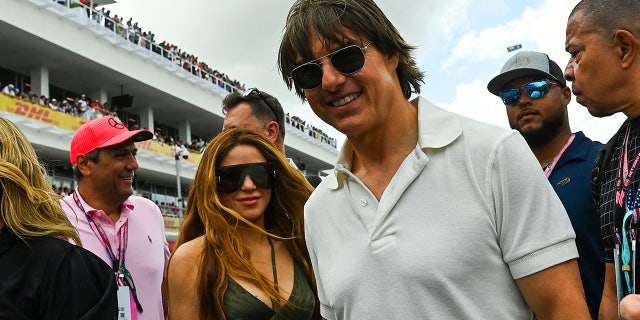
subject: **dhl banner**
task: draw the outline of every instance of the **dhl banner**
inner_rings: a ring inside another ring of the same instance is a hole
[[[14,114],[54,126],[73,131],[77,130],[87,120],[41,106],[28,101],[0,94],[0,110],[9,113]]]
[[[178,217],[163,216],[163,220],[164,218],[165,230],[167,232],[178,232],[180,228],[180,221]]]
[[[51,109],[31,102],[1,94],[0,95],[0,112],[5,112],[28,118],[37,121],[54,126],[72,131],[76,131],[80,126],[88,120]],[[153,140],[147,140],[147,141],[136,143],[136,147],[140,150],[144,150],[153,153],[163,155],[170,157],[174,157],[175,152],[175,148],[167,144],[160,143]],[[197,165],[200,161],[202,155],[195,153],[190,153],[188,159],[181,159],[181,161],[187,161]]]

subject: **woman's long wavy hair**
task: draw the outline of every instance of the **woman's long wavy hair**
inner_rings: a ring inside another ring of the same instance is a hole
[[[288,303],[278,293],[274,287],[274,283],[258,272],[251,262],[249,253],[237,231],[239,227],[252,228],[272,238],[282,240],[294,259],[303,269],[316,298],[316,305],[318,306],[315,280],[305,242],[303,224],[303,210],[304,204],[313,190],[300,171],[290,166],[286,158],[267,139],[252,131],[244,129],[230,129],[222,132],[208,144],[200,163],[188,199],[188,204],[183,225],[175,248],[204,234],[205,245],[201,258],[201,265],[198,277],[198,293],[201,319],[226,319],[223,307],[223,298],[228,286],[227,275],[243,279],[256,285],[274,301],[281,305]],[[248,145],[257,148],[268,162],[273,163],[276,171],[276,181],[271,196],[271,200],[265,211],[265,230],[242,217],[240,213],[222,203],[217,188],[217,182],[215,169],[233,148],[240,145]],[[317,306],[316,315],[320,315]]]
[[[46,171],[40,162],[31,144],[17,126],[5,118],[0,117],[0,216],[8,229],[22,239],[32,237],[49,236],[67,241],[72,238],[79,246],[81,243],[78,235],[61,208],[56,194],[46,176]]]

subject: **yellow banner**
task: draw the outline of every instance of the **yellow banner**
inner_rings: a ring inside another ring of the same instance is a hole
[[[76,131],[80,126],[88,120],[68,114],[54,110],[48,107],[41,106],[32,102],[16,98],[2,94],[0,94],[0,111],[2,111],[24,117],[54,126],[72,131]],[[174,157],[175,152],[175,148],[167,144],[160,143],[152,140],[136,143],[137,148],[142,150],[170,157]],[[201,159],[201,154],[190,152],[188,159],[181,159],[181,161],[186,161],[198,165]]]

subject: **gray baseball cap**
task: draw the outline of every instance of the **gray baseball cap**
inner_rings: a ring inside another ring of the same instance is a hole
[[[540,76],[541,78],[553,80],[561,84],[562,87],[566,87],[566,82],[563,76],[563,71],[553,60],[549,59],[548,54],[531,51],[521,51],[510,58],[504,65],[501,70],[500,74],[495,77],[488,83],[487,88],[492,94],[497,95],[501,92],[506,84],[511,81],[522,77],[533,76]]]

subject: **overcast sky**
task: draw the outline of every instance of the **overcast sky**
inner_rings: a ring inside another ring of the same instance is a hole
[[[504,63],[513,53],[508,53],[506,47],[522,43],[522,50],[542,51],[546,53],[564,69],[569,56],[564,50],[565,30],[568,14],[578,0],[511,1],[507,0],[378,0],[377,3],[408,42],[418,47],[415,53],[419,68],[426,74],[422,95],[441,107],[481,121],[508,127],[504,106],[499,99],[486,90],[486,83],[498,73]],[[194,55],[212,67],[243,83],[248,87],[257,87],[279,98],[286,112],[304,119],[342,141],[344,137],[316,117],[309,107],[285,87],[276,65],[278,48],[288,9],[294,0],[182,0],[115,0],[119,3],[106,6],[113,14],[138,22],[143,31],[153,31],[157,42],[165,41],[178,45],[182,50]],[[572,101],[569,106],[572,131],[582,130],[592,139],[606,142],[624,120],[623,114],[605,118],[594,118],[580,105]]]

